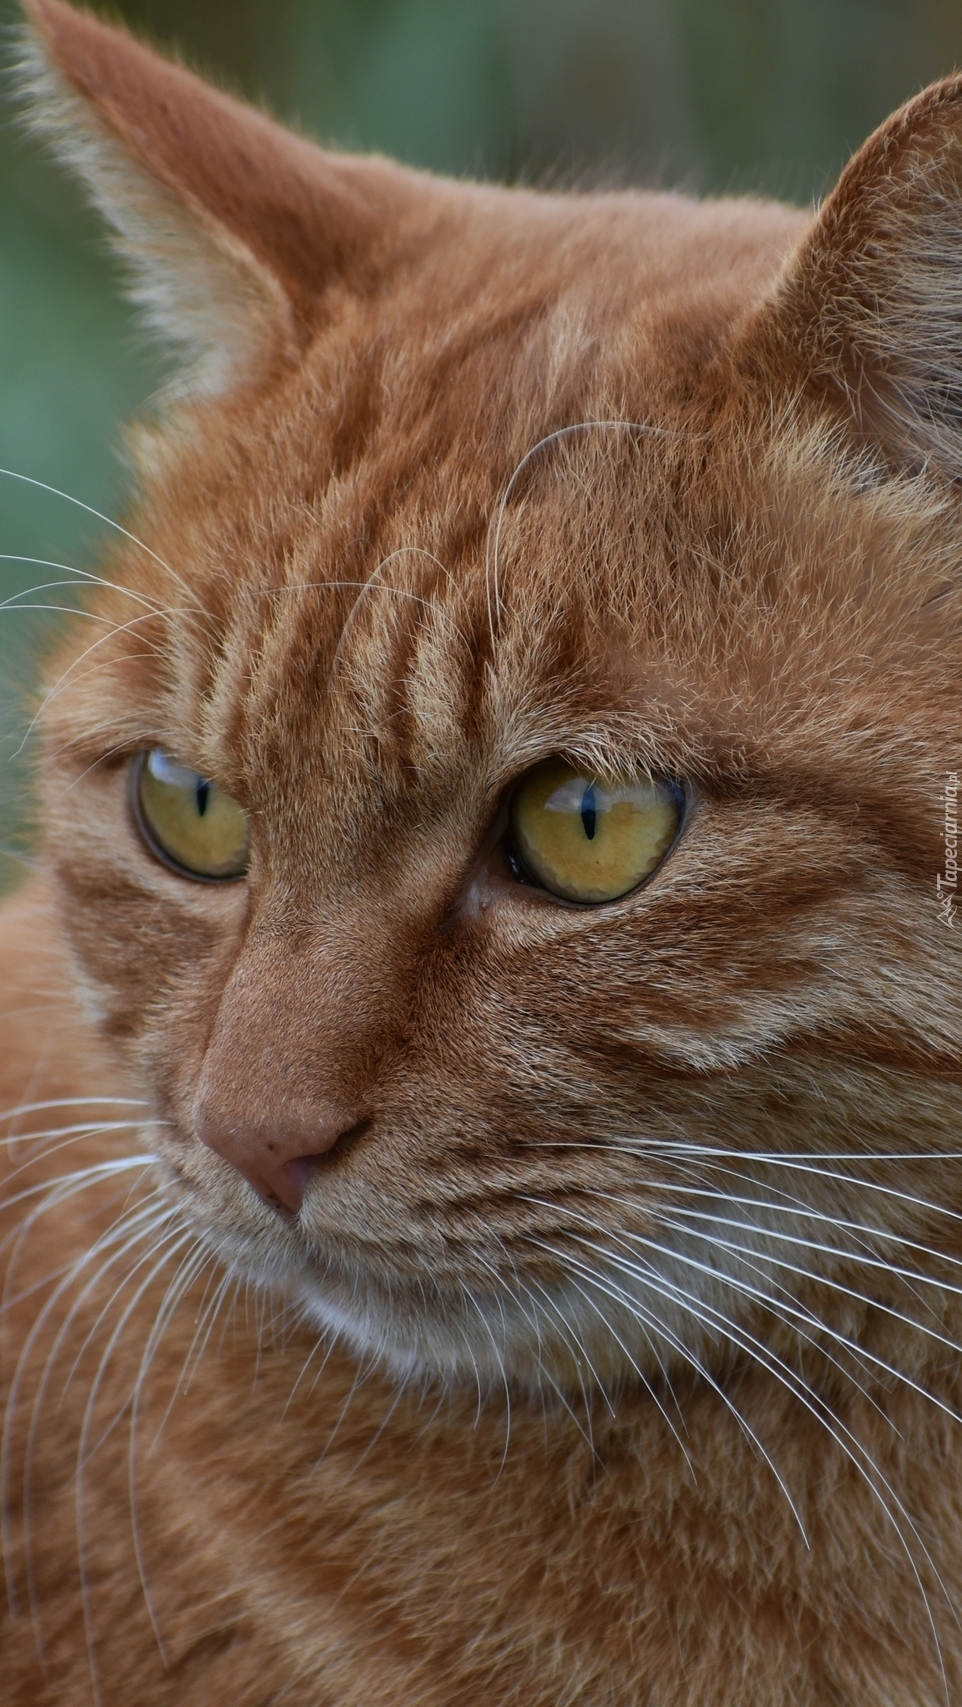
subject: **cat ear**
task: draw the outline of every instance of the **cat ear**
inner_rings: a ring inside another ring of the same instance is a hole
[[[962,476],[962,77],[956,75],[926,89],[889,119],[853,157],[782,278],[776,297],[749,334],[747,347],[769,377],[778,372],[796,393],[816,390],[840,403],[862,436],[880,445],[888,458],[910,468],[935,460],[954,478]]]
[[[30,24],[25,34],[24,77],[36,125],[81,177],[112,228],[131,273],[131,290],[153,328],[185,358],[179,393],[211,395],[259,378],[296,355],[316,325],[325,292],[337,281],[358,289],[370,285],[414,196],[426,199],[423,178],[383,160],[343,157],[326,153],[137,42],[132,36],[58,0],[24,0]]]

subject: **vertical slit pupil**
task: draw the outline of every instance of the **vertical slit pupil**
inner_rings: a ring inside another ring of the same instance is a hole
[[[202,817],[206,814],[210,793],[210,785],[208,781],[198,777],[195,791],[196,803],[198,814]]]
[[[593,784],[589,784],[584,793],[581,806],[581,817],[586,839],[593,840],[596,834],[597,820],[597,813],[595,789]]]

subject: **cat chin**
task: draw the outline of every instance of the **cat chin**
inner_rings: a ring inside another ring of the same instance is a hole
[[[453,1284],[449,1292],[435,1278],[416,1285],[409,1277],[375,1274],[359,1265],[308,1257],[291,1229],[279,1253],[276,1232],[271,1240],[208,1223],[201,1226],[201,1237],[231,1272],[281,1304],[283,1320],[289,1322],[292,1307],[301,1324],[341,1342],[363,1361],[378,1367],[402,1385],[435,1386],[503,1399],[505,1392],[551,1404],[613,1398],[629,1389],[652,1390],[663,1383],[670,1366],[697,1364],[700,1352],[680,1340],[685,1327],[662,1306],[658,1327],[654,1327],[649,1308],[637,1297],[628,1298],[623,1281],[610,1276],[595,1300],[584,1287],[546,1278],[525,1287],[524,1298],[506,1284],[495,1293]]]
[[[446,1389],[465,1388],[481,1397],[527,1396],[543,1404],[612,1401],[630,1390],[653,1395],[681,1368],[703,1367],[707,1343],[673,1312],[663,1308],[656,1328],[647,1309],[640,1314],[638,1300],[609,1299],[602,1309],[577,1286],[542,1284],[522,1301],[516,1295],[468,1293],[429,1299],[402,1285],[390,1288],[359,1274],[347,1282],[332,1273],[299,1277],[291,1291],[309,1323],[346,1343],[354,1354],[377,1365],[403,1384],[438,1385]]]
[[[779,1281],[765,1246],[766,1221],[760,1210],[742,1245],[730,1250],[721,1236],[707,1262],[703,1241],[664,1232],[657,1241],[657,1262],[628,1261],[623,1251],[600,1253],[592,1268],[573,1258],[574,1274],[556,1266],[539,1273],[500,1275],[495,1252],[475,1254],[471,1267],[491,1281],[469,1283],[452,1263],[446,1275],[395,1270],[373,1243],[365,1255],[324,1247],[295,1221],[253,1201],[246,1187],[235,1190],[230,1169],[196,1181],[158,1155],[167,1189],[209,1250],[238,1278],[280,1305],[280,1320],[294,1320],[339,1342],[401,1383],[504,1395],[506,1390],[550,1403],[612,1398],[629,1390],[657,1393],[686,1372],[714,1382],[737,1352],[765,1362],[771,1351],[742,1320],[750,1293],[738,1271],[739,1252],[751,1250],[758,1297]],[[808,1341],[820,1324],[809,1317]],[[210,1188],[227,1180],[226,1196]]]
[[[511,1310],[475,1296],[471,1318],[432,1284],[433,1300],[404,1282],[369,1275],[357,1265],[344,1269],[332,1261],[305,1263],[303,1250],[291,1250],[288,1262],[279,1255],[276,1243],[246,1237],[235,1230],[200,1223],[201,1238],[231,1272],[282,1305],[287,1318],[292,1307],[302,1323],[325,1336],[341,1341],[361,1358],[380,1367],[402,1384],[457,1386],[504,1391],[505,1382],[538,1390],[548,1382],[548,1371],[539,1363],[537,1335],[530,1320],[511,1322]]]

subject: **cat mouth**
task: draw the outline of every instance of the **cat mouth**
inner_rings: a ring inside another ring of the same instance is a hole
[[[295,1211],[263,1184],[222,1165],[211,1175],[206,1168],[202,1177],[190,1166],[190,1150],[184,1155],[158,1155],[167,1189],[204,1241],[228,1267],[265,1286],[299,1294],[320,1324],[357,1338],[351,1324],[363,1317],[365,1344],[378,1336],[370,1324],[388,1319],[398,1304],[416,1338],[415,1317],[423,1313],[427,1319],[446,1314],[461,1288],[460,1268],[465,1257],[457,1241],[446,1262],[428,1262],[415,1232],[400,1238],[398,1227],[362,1226],[356,1201],[346,1223],[318,1215],[318,1199],[310,1184],[321,1170],[316,1158],[304,1158],[302,1176],[308,1192]],[[237,1191],[244,1192],[247,1214],[239,1216]],[[198,1146],[196,1157],[202,1162],[207,1153]]]

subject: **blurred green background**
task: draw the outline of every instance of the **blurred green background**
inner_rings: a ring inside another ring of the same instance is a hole
[[[713,191],[761,191],[805,203],[825,192],[849,152],[889,111],[925,83],[962,63],[962,0],[119,0],[112,11],[326,140],[361,149],[379,149],[442,172],[550,182],[627,181]],[[110,514],[123,505],[125,473],[119,450],[119,421],[149,401],[161,374],[120,297],[115,266],[71,185],[20,135],[10,102],[0,136],[0,467],[46,483]],[[0,884],[11,880],[29,843],[29,696],[33,656],[51,619],[29,607],[63,603],[69,591],[28,592],[36,583],[64,578],[21,557],[89,567],[96,563],[99,525],[69,501],[0,474],[0,598],[13,599],[0,613]],[[13,0],[0,0],[0,26],[12,61],[18,9]]]

